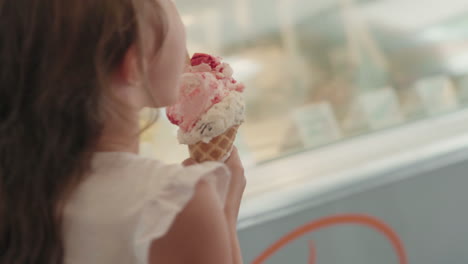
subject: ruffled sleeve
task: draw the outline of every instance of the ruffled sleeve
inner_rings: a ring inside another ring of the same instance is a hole
[[[134,235],[133,243],[134,251],[139,263],[146,264],[148,260],[148,254],[149,248],[153,240],[163,237],[169,230],[176,217],[185,207],[194,195],[196,185],[201,179],[205,179],[215,187],[220,201],[224,204],[228,190],[230,175],[229,171],[222,163],[209,162],[201,164],[185,167],[178,165],[165,166],[156,170],[157,176],[150,178],[146,198],[139,215]]]

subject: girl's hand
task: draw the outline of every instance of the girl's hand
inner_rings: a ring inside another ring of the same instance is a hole
[[[184,160],[182,163],[183,166],[189,166],[197,164],[192,158],[187,158],[189,159]]]
[[[231,179],[229,188],[224,207],[225,214],[228,221],[230,225],[236,225],[240,206],[242,198],[246,185],[246,180],[242,163],[239,156],[238,151],[236,147],[234,147],[231,155],[225,163],[231,172]],[[188,166],[196,164],[196,163],[193,159],[189,158],[182,163],[184,166]]]
[[[237,148],[235,146],[231,155],[225,163],[231,172],[231,178],[228,195],[227,196],[225,206],[225,213],[228,221],[234,226],[237,222],[238,214],[246,184],[246,178],[244,172],[244,168],[240,159]]]
[[[246,185],[246,180],[242,163],[239,156],[237,148],[234,147],[231,155],[225,163],[231,172],[231,179],[224,207],[224,215],[228,230],[231,250],[232,262],[234,264],[241,264],[243,263],[237,231],[237,221],[242,198]],[[181,163],[185,166],[189,166],[197,163],[192,159],[188,159]]]

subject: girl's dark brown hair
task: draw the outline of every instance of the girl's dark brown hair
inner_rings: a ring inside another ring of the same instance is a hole
[[[107,111],[103,107],[110,82],[110,76],[117,68],[129,48],[135,44],[137,48],[142,72],[144,68],[143,54],[147,54],[143,39],[150,32],[154,35],[152,48],[156,51],[161,47],[165,32],[163,25],[164,13],[155,0],[0,0],[0,264],[7,264],[58,264],[64,262],[63,229],[62,217],[65,201],[87,174],[93,150],[102,130]]]

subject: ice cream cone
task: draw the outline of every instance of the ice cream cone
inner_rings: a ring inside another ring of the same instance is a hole
[[[192,159],[199,163],[207,161],[220,161],[224,162],[230,155],[232,151],[234,142],[236,137],[239,126],[233,126],[222,134],[212,139],[209,143],[199,142],[195,144],[189,145],[189,149],[190,155]]]
[[[233,69],[220,58],[208,54],[196,53],[191,58],[187,51],[186,64],[179,88],[179,101],[166,109],[166,114],[170,122],[179,127],[178,136],[179,143],[188,145],[190,155],[196,162],[215,161],[225,161],[231,154],[238,129],[245,119],[245,104],[242,94],[245,87],[241,82],[237,82],[233,77]],[[205,125],[202,130],[197,124]]]

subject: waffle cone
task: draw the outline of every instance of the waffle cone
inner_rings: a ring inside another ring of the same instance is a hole
[[[222,134],[212,139],[209,143],[200,142],[188,146],[191,158],[199,163],[209,161],[224,161],[228,158],[232,151],[234,142],[236,137],[239,126],[233,126]]]

